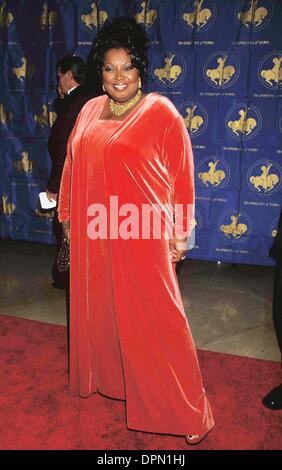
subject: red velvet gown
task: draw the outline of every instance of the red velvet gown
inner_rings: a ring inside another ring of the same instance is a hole
[[[126,401],[127,428],[144,431],[180,435],[204,433],[213,427],[213,418],[202,382],[194,344],[183,307],[174,266],[171,262],[168,239],[122,239],[112,234],[103,234],[100,239],[91,239],[86,232],[94,215],[86,212],[93,203],[100,203],[109,210],[110,196],[118,196],[118,205],[130,203],[140,208],[143,204],[194,203],[193,160],[190,142],[181,116],[170,101],[156,93],[149,93],[123,121],[105,120],[98,119],[107,99],[105,95],[91,100],[83,107],[69,140],[67,156],[62,178],[59,201],[59,221],[70,219],[71,228],[70,383],[70,393],[85,397],[98,392],[106,396]]]

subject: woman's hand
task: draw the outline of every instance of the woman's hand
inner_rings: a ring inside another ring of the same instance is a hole
[[[172,263],[176,263],[184,259],[187,252],[187,250],[183,250],[177,249],[177,243],[179,243],[179,240],[176,238],[169,240],[169,246],[171,258]],[[183,242],[183,240],[180,241]]]

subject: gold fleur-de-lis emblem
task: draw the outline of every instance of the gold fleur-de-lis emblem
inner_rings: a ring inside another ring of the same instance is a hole
[[[55,122],[56,118],[57,118],[57,114],[53,111],[48,110],[50,111],[48,111],[49,121],[49,126],[52,127]]]
[[[149,9],[149,2],[143,1],[142,1],[140,7],[141,5],[141,12],[140,12],[135,15],[135,19],[137,23],[141,23],[151,27],[156,20],[158,16],[157,10],[153,9]]]
[[[45,27],[52,28],[57,20],[58,16],[58,13],[55,11],[48,11],[48,5],[44,3],[42,7],[43,9],[42,15],[39,18],[40,24],[42,29],[47,28]]]
[[[87,27],[92,30],[93,28],[92,29],[93,25],[95,28],[103,26],[103,25],[106,21],[108,17],[108,13],[106,11],[102,10],[98,11],[96,3],[92,3],[91,5],[92,11],[88,14],[82,14],[81,19],[86,26]]]
[[[37,115],[37,114],[34,115],[34,119],[39,125],[43,126],[47,126],[51,127],[55,121],[55,120],[57,116],[55,112],[52,112],[48,110],[48,108],[47,104],[43,104],[42,107],[42,113]]]
[[[250,176],[249,180],[253,187],[259,192],[264,191],[264,192],[268,192],[272,190],[280,181],[279,176],[275,173],[270,173],[270,170],[272,166],[272,164],[268,164],[270,165],[265,165],[261,166],[260,171],[261,169],[261,174],[256,176]]]
[[[8,196],[2,196],[2,202],[3,214],[6,215],[11,215],[15,211],[16,207],[13,203],[9,202],[8,201]]]
[[[212,161],[211,160],[208,164],[209,170],[206,172],[200,172],[198,173],[198,177],[202,182],[207,188],[209,184],[215,187],[219,186],[222,182],[225,179],[226,175],[224,171],[216,168],[219,162],[218,160],[214,162]]]
[[[248,136],[252,133],[257,126],[257,120],[253,117],[247,117],[248,111],[247,109],[239,109],[238,113],[240,117],[239,118],[232,121],[228,121],[228,126],[231,130],[237,137],[241,134]]]
[[[27,59],[26,57],[22,57],[21,60],[22,65],[19,67],[15,67],[13,68],[13,72],[19,80],[23,81],[24,80],[26,76],[27,66]]]
[[[7,124],[8,121],[12,119],[12,113],[6,111],[3,104],[1,102],[0,104],[0,123],[3,124]]]
[[[258,0],[251,0],[248,9],[243,11],[240,11],[237,15],[238,20],[245,26],[249,29],[250,25],[254,25],[255,27],[259,27],[263,22],[268,15],[269,14],[268,9],[263,6],[258,6]]]
[[[220,227],[220,231],[224,233],[228,238],[232,238],[238,239],[240,238],[247,232],[248,228],[246,224],[242,223],[238,223],[238,220],[240,216],[240,213],[237,217],[237,215],[233,215],[230,217],[231,223],[226,225],[222,224]]]
[[[236,71],[235,67],[231,65],[225,65],[226,59],[227,61],[227,57],[226,55],[222,57],[218,57],[217,60],[218,66],[215,68],[206,70],[206,74],[207,76],[215,85],[220,86],[227,84],[231,79],[235,73]]]
[[[195,105],[192,107],[187,107],[186,110],[186,116],[184,117],[184,121],[187,128],[192,134],[196,133],[202,126],[204,124],[204,120],[202,116],[198,115],[194,115],[195,110],[196,112],[197,106]]]
[[[4,2],[0,7],[0,27],[5,27],[3,26],[9,27],[11,23],[12,23],[14,18],[11,12],[6,12],[4,11],[7,4],[7,2]]]
[[[17,67],[13,67],[13,72],[20,81],[23,82],[25,78],[29,79],[32,78],[33,75],[36,69],[34,65],[32,64],[28,64],[27,56],[26,58],[25,56],[21,58],[21,66]]]
[[[269,85],[273,87],[273,86],[277,86],[278,84],[282,83],[282,69],[281,65],[282,61],[282,57],[274,57],[272,61],[274,65],[273,66],[272,68],[266,69],[261,70],[260,75],[263,80]]]
[[[21,153],[22,159],[13,163],[14,167],[19,171],[23,172],[28,173],[32,172],[33,166],[33,162],[29,159],[29,155],[28,152],[24,151]]]
[[[173,60],[175,56],[176,55],[171,55],[173,56],[166,56],[164,60],[165,66],[161,68],[157,68],[154,70],[154,74],[161,82],[165,84],[165,80],[166,80],[171,83],[171,84],[175,82],[181,74],[182,73],[182,69],[180,65],[172,65]]]
[[[193,27],[196,25],[199,29],[204,27],[208,23],[212,16],[212,11],[208,8],[202,8],[203,2],[205,0],[195,0],[194,5],[195,9],[191,12],[187,12],[182,15],[183,20],[187,23],[188,26]]]

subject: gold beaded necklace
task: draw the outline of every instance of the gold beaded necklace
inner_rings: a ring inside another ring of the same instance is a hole
[[[140,99],[142,95],[142,93],[141,89],[138,89],[138,91],[134,98],[133,98],[124,104],[119,104],[115,103],[113,99],[110,99],[110,109],[113,114],[117,116],[121,116],[122,115],[136,104]]]

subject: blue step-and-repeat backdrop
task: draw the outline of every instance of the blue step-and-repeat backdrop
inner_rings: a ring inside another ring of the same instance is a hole
[[[157,91],[169,97],[181,112],[192,140],[195,160],[196,202],[196,244],[189,256],[196,259],[217,260],[236,263],[273,264],[266,254],[276,233],[282,198],[282,0],[95,0],[0,0],[0,227],[0,238],[52,243],[52,212],[43,212],[39,207],[38,193],[45,190],[50,168],[46,142],[56,115],[52,106],[56,93],[55,64],[59,58],[69,53],[87,57],[98,28],[111,19],[120,15],[133,16],[146,28],[150,42],[148,91]]]

